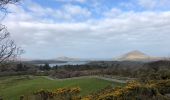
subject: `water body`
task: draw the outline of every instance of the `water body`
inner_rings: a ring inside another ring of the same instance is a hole
[[[68,61],[64,63],[53,63],[49,64],[50,66],[51,67],[56,66],[57,64],[57,66],[70,65],[83,65],[89,63],[88,61]],[[45,65],[43,64],[37,64],[40,65]]]

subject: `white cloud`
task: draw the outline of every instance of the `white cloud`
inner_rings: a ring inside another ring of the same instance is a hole
[[[74,2],[85,3],[87,1],[85,0],[56,0],[54,1],[61,2],[66,2],[66,3],[70,2]]]
[[[30,34],[30,37],[37,37],[43,40],[44,39],[48,39],[43,41],[49,42],[47,41],[51,40],[55,40],[54,41],[59,38],[66,38],[66,40],[71,41],[75,39],[76,42],[77,38],[92,39],[100,41],[100,39],[106,40],[111,38],[118,37],[123,39],[123,41],[129,41],[125,39],[129,36],[133,38],[134,37],[139,39],[140,42],[140,40],[144,40],[147,38],[152,41],[152,37],[148,38],[148,36],[153,34],[158,35],[155,37],[159,40],[160,37],[156,37],[159,35],[163,35],[162,36],[169,34],[169,27],[170,21],[169,16],[170,18],[170,12],[163,12],[159,13],[149,12],[138,13],[133,12],[129,13],[123,13],[115,18],[106,18],[103,20],[94,21],[78,23],[62,23],[64,24],[58,23],[52,23],[54,24],[49,23],[45,23],[33,21],[32,22],[22,21],[17,22],[13,19],[9,19],[6,23],[11,31],[14,35],[19,34],[17,35],[23,34],[23,38],[25,36],[26,39]],[[35,41],[32,43],[36,43],[36,39]],[[145,37],[143,39],[143,36],[147,36]]]
[[[157,12],[149,11],[138,12],[130,11],[124,12],[118,9],[114,8],[107,12],[105,14],[104,18],[100,19],[95,19],[89,18],[85,21],[73,22],[58,22],[58,20],[51,22],[50,18],[45,19],[41,18],[41,16],[53,14],[53,17],[57,18],[70,19],[68,20],[74,19],[74,17],[84,16],[88,17],[92,15],[87,9],[79,6],[68,4],[59,9],[43,8],[38,5],[33,5],[36,10],[31,9],[30,8],[31,12],[27,12],[21,7],[18,8],[12,5],[12,9],[15,9],[15,13],[10,13],[4,21],[4,22],[8,27],[9,31],[11,32],[12,36],[19,45],[23,46],[26,51],[32,54],[39,52],[40,53],[39,57],[43,55],[47,52],[54,53],[49,56],[53,56],[58,53],[72,55],[77,53],[74,52],[80,52],[84,57],[88,56],[88,53],[91,52],[97,55],[106,50],[105,56],[113,50],[132,49],[137,49],[146,48],[150,50],[157,49],[162,49],[165,47],[169,48],[164,44],[168,44],[170,39],[170,11]]]
[[[170,5],[170,1],[168,0],[138,0],[138,4],[143,7],[149,9],[153,9],[157,8],[164,9],[170,8],[169,5]]]
[[[47,17],[49,19],[51,18],[55,20],[55,21],[57,20],[61,20],[59,21],[64,20],[64,21],[68,20],[66,21],[71,20],[71,21],[78,20],[83,20],[89,17],[90,17],[91,13],[87,8],[84,8],[78,5],[69,4],[65,4],[61,6],[61,7],[57,9],[53,9],[48,7],[43,7],[39,5],[34,2],[30,2],[30,3],[31,4],[27,5],[27,9],[32,12],[30,14],[34,16],[41,17]]]
[[[113,8],[107,12],[104,12],[104,16],[109,17],[113,17],[117,16],[123,12],[119,9],[117,8]]]
[[[66,13],[70,13],[69,14],[74,16],[75,15],[85,16],[89,17],[91,14],[91,13],[87,8],[83,8],[79,6],[75,5],[64,5],[64,10]]]
[[[160,0],[139,0],[139,5],[140,5],[147,8],[152,8],[150,9],[154,8],[157,4],[157,2]]]

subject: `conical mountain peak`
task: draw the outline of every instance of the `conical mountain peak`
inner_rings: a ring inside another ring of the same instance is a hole
[[[142,52],[137,50],[135,50],[130,52],[129,52],[123,55],[123,57],[122,55],[120,59],[123,60],[139,60],[148,59],[149,57],[149,56]]]

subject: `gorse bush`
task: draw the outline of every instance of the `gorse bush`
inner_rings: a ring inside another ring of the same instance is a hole
[[[76,87],[77,88],[60,88],[56,90],[52,91],[44,90],[43,89],[35,92],[34,95],[35,99],[38,100],[78,100],[80,98],[78,94],[80,93],[80,88]]]
[[[119,87],[112,89],[107,89],[103,91],[98,93],[97,95],[93,95],[85,97],[85,100],[170,100],[163,94],[170,93],[169,88],[170,90],[170,85],[169,87],[170,81],[164,81],[166,80],[159,82],[152,84],[154,83],[150,84],[149,83],[147,84],[143,84],[136,81],[129,82],[126,86],[121,88]],[[164,90],[166,91],[161,91]]]
[[[170,80],[162,80],[158,81],[151,81],[151,83],[153,84],[153,88],[154,86],[157,90],[158,88],[159,93],[164,94],[162,95],[169,93],[170,93]]]

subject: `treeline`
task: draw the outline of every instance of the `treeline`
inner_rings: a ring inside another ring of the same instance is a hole
[[[69,65],[61,66],[54,69],[56,70],[51,71],[51,74],[49,74],[53,77],[62,78],[66,78],[82,76],[93,75],[115,75],[129,77],[135,78],[139,78],[142,80],[148,78],[148,80],[151,79],[165,79],[170,78],[170,61],[164,61],[146,62],[113,62],[109,61],[111,62],[92,62],[86,65]]]
[[[95,61],[84,65],[67,65],[59,66],[58,65],[57,70],[53,70],[51,74],[50,75],[50,76],[58,78],[64,78],[77,77],[81,76],[98,75],[118,75],[129,76],[130,74],[129,75],[129,70],[133,69],[134,70],[138,69],[142,67],[144,63],[142,62],[138,62],[122,61]]]
[[[145,62],[141,62],[121,61],[99,61],[91,62],[87,64],[83,65],[69,65],[57,66],[57,65],[52,67],[47,63],[46,63],[42,65],[34,65],[32,64],[19,62],[19,63],[6,64],[4,68],[4,66],[0,67],[0,76],[11,75],[23,75],[27,74],[36,75],[48,75],[55,78],[66,78],[83,76],[96,75],[103,75],[118,76],[122,76],[136,78],[140,78],[140,80],[146,79],[169,79],[170,77],[170,61],[165,61],[161,60],[163,61]]]
[[[11,62],[9,63],[2,63],[0,66],[0,76],[5,76],[20,75],[33,74],[37,72],[38,68],[34,65],[20,62]]]

